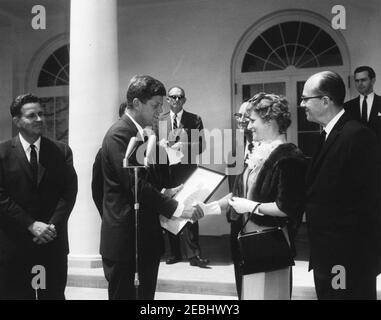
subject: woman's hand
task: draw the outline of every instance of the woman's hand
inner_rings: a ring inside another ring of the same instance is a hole
[[[241,214],[254,211],[255,206],[259,203],[243,198],[234,197],[230,200],[228,200],[230,206],[232,206],[235,211],[240,214]]]

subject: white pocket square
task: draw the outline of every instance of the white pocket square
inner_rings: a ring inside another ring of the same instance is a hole
[[[381,116],[381,111],[380,113],[379,111],[377,116],[381,117],[379,116]]]

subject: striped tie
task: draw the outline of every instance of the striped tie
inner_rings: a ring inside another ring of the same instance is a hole
[[[174,114],[173,121],[173,130],[174,130],[178,128],[177,121],[177,116],[178,115]]]

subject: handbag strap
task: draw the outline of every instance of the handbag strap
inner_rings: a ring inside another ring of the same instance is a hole
[[[247,219],[243,225],[239,233],[242,233],[244,229],[249,221],[251,217],[254,213],[256,210],[262,203],[257,203],[253,210],[250,212]]]
[[[250,219],[257,209],[262,203],[257,203],[253,210],[250,212],[247,219],[244,223],[239,233],[242,233],[243,231]],[[273,228],[275,229],[279,229],[282,228],[280,223],[279,222],[277,217],[275,217],[276,222],[277,220],[277,226]]]

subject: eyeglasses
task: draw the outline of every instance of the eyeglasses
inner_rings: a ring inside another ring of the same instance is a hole
[[[244,120],[248,121],[248,120],[246,115],[241,113],[234,113],[233,116],[234,116],[236,120],[242,120],[240,119]]]
[[[308,100],[316,98],[320,98],[320,99],[324,97],[324,95],[317,95],[319,96],[314,96],[308,97],[302,96],[300,97],[301,101],[302,102],[306,103]]]
[[[184,96],[180,95],[181,96],[171,95],[168,97],[174,100],[180,100],[184,99]]]

